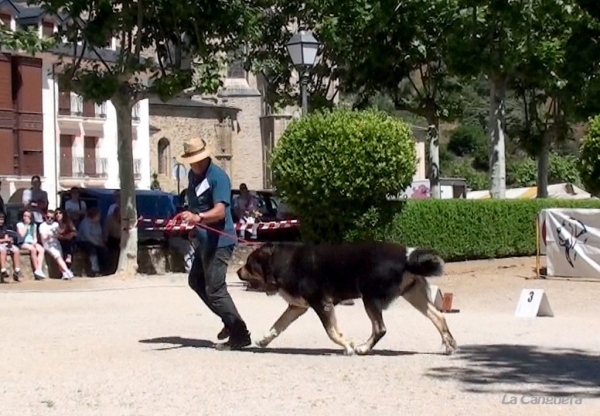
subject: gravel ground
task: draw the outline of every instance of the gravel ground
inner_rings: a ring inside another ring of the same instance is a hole
[[[460,348],[453,356],[444,356],[440,338],[433,325],[401,299],[383,315],[389,331],[370,356],[343,356],[340,349],[328,339],[314,312],[303,316],[265,350],[254,348],[239,352],[222,352],[211,348],[221,325],[186,285],[185,276],[89,279],[12,284],[0,286],[0,351],[0,415],[123,416],[245,415],[302,416],[434,415],[448,416],[471,415],[598,415],[600,410],[600,282],[525,279],[532,276],[533,259],[509,259],[494,261],[449,264],[447,276],[435,280],[442,290],[454,293],[454,305],[461,313],[445,315]],[[286,307],[282,299],[243,290],[231,274],[231,293],[255,338],[265,332]],[[514,312],[521,288],[544,288],[556,315],[552,318],[515,319]],[[370,325],[360,301],[353,306],[338,306],[338,319],[344,334],[361,341],[369,335]],[[533,404],[531,395],[553,400],[562,397],[567,404]]]

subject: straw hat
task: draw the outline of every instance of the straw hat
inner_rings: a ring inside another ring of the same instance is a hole
[[[197,137],[188,140],[183,143],[183,153],[176,158],[179,163],[186,164],[190,164],[198,162],[207,158],[211,157],[211,153],[206,143],[203,139]]]

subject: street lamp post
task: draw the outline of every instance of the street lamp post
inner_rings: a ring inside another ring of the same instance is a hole
[[[317,54],[320,44],[309,31],[301,30],[293,35],[286,45],[293,63],[298,69],[299,69],[302,101],[302,112],[305,116],[308,112],[307,82],[308,84],[307,73],[308,69],[314,65],[316,61]]]

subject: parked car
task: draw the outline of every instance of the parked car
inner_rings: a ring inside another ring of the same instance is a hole
[[[280,204],[282,204],[281,198],[277,196],[274,190],[257,190],[249,192],[256,197],[257,201],[258,210],[261,214],[260,222],[273,222],[285,220],[296,219],[292,212],[286,212],[283,217],[278,214]],[[291,227],[289,228],[280,228],[268,230],[258,230],[258,241],[286,241],[297,240],[300,236],[298,227]],[[240,194],[240,189],[232,189],[230,208],[233,220],[236,224],[240,220],[235,212],[235,203]],[[187,190],[180,192],[180,204],[183,208],[187,207]],[[246,237],[250,238],[250,232],[246,231]]]
[[[136,205],[138,217],[141,216],[148,219],[170,219],[181,209],[178,205],[179,200],[178,195],[157,190],[136,190]],[[99,207],[101,214],[101,224],[105,223],[110,206],[114,203],[114,194],[117,189],[95,188],[80,188],[80,199],[85,202],[88,208],[95,207]],[[141,221],[138,225],[138,241],[143,244],[149,244],[162,242],[166,239],[163,230],[152,230],[146,229],[155,226]],[[60,206],[64,209],[65,203],[71,198],[68,191],[59,192],[60,202]]]

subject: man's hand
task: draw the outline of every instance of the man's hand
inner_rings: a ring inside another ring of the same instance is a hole
[[[185,211],[181,213],[181,217],[183,221],[187,222],[196,223],[200,222],[201,217],[197,214],[189,211]]]

